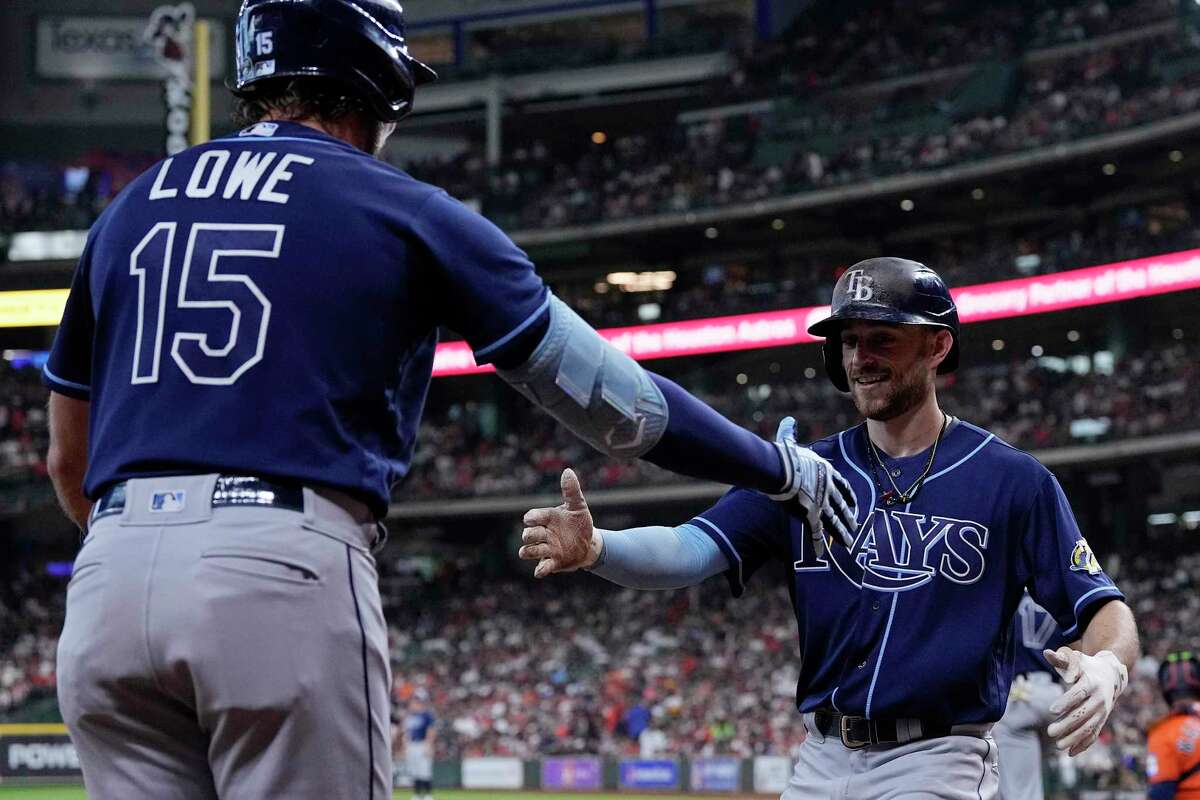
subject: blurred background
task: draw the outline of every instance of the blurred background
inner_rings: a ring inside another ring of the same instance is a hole
[[[1153,679],[1159,658],[1172,649],[1200,647],[1200,311],[1200,4],[1186,0],[410,0],[410,51],[441,72],[383,154],[390,163],[447,190],[493,220],[527,251],[553,289],[598,328],[626,328],[620,344],[740,423],[769,437],[781,416],[796,415],[804,438],[816,439],[857,422],[852,404],[829,385],[806,327],[848,265],[880,253],[923,260],[955,286],[965,323],[963,367],[940,384],[944,408],[1034,453],[1059,476],[1091,545],[1132,602],[1146,653],[1099,744],[1072,762],[1046,761],[1051,797],[1144,797],[1145,728],[1165,712]],[[439,719],[439,784],[457,784],[479,756],[520,764],[520,785],[596,788],[622,782],[621,758],[675,764],[673,789],[779,792],[769,778],[798,746],[795,627],[783,581],[766,573],[735,603],[721,578],[684,592],[631,593],[579,574],[536,585],[515,557],[521,513],[553,502],[560,468],[578,469],[600,527],[683,522],[723,492],[646,466],[605,461],[473,364],[447,330],[411,475],[396,493],[379,573],[392,633],[396,702],[426,691]],[[0,724],[0,737],[55,735],[54,655],[77,533],[56,508],[46,472],[46,395],[38,377],[87,228],[128,181],[192,137],[227,134],[235,0],[195,0],[196,17],[209,23],[207,81],[171,79],[146,32],[153,1],[5,0],[0,6]],[[67,765],[5,767],[10,776],[72,774]]]

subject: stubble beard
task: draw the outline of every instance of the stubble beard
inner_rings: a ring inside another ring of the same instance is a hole
[[[921,404],[932,387],[932,379],[925,370],[913,369],[885,397],[874,399],[861,398],[859,391],[852,392],[852,398],[860,414],[865,418],[880,421],[891,420],[911,410]]]

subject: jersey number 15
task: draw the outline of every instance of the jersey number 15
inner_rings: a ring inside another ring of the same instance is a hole
[[[196,223],[189,228],[175,297],[168,297],[178,222],[159,222],[142,239],[130,256],[130,274],[138,280],[137,330],[133,353],[132,384],[150,384],[158,382],[164,337],[170,337],[170,357],[192,383],[208,385],[231,385],[262,359],[272,305],[252,279],[237,268],[236,261],[252,258],[279,258],[284,232],[284,225],[264,224]]]

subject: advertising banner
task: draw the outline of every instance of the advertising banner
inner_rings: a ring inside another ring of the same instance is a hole
[[[739,759],[731,757],[700,758],[692,762],[690,779],[691,789],[712,792],[737,792],[740,788],[741,763]]]
[[[94,80],[125,79],[160,81],[163,77],[155,42],[145,36],[147,22],[144,16],[97,16],[42,16],[37,19],[35,37],[36,47],[35,64],[36,74],[41,78]],[[210,66],[211,77],[215,80],[223,79],[226,65],[226,26],[218,23],[211,26],[213,56]]]
[[[756,793],[775,794],[780,794],[786,789],[792,770],[792,763],[789,758],[777,756],[759,756],[754,759],[753,768],[753,788]]]
[[[524,773],[522,761],[516,758],[493,757],[465,758],[462,763],[462,784],[464,788],[475,789],[519,789],[524,787]]]
[[[76,750],[66,734],[48,734],[43,735],[20,735],[0,737],[0,778],[63,777],[77,778],[82,775]]]
[[[674,760],[625,760],[620,763],[620,787],[635,789],[679,789],[680,777],[679,765]]]
[[[600,758],[549,758],[542,761],[542,788],[560,790],[564,789],[585,790],[598,790],[602,788],[602,771]]]

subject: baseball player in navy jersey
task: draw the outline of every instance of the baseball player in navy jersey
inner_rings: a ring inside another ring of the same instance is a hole
[[[800,647],[798,706],[808,731],[784,800],[824,798],[994,798],[998,792],[997,754],[989,731],[1004,711],[1012,678],[1011,621],[1026,588],[1080,647],[1046,651],[1068,689],[1054,705],[1049,733],[1059,748],[1076,755],[1093,742],[1124,687],[1138,648],[1133,616],[1083,538],[1056,478],[1036,460],[975,425],[942,412],[937,400],[934,375],[955,369],[959,357],[957,309],[942,279],[924,265],[894,257],[856,263],[837,281],[830,317],[809,329],[824,340],[825,366],[832,383],[850,395],[866,422],[812,445],[852,481],[860,503],[856,538],[848,547],[839,542],[818,554],[803,523],[791,520],[758,491],[738,487],[687,524],[618,531],[595,530],[575,474],[564,473],[564,504],[526,513],[521,558],[555,561],[555,570],[586,568],[621,585],[642,588],[679,588],[724,571],[735,597],[764,562],[777,558],[788,565]]]
[[[426,705],[426,698],[420,691],[413,696],[403,722],[403,735],[402,740],[407,771],[413,782],[413,800],[432,800],[432,791],[434,728],[437,720]]]
[[[525,254],[494,226],[456,201],[374,158],[433,71],[408,54],[398,0],[244,0],[237,22],[235,91],[247,126],[236,134],[175,154],[132,182],[91,229],[44,375],[50,389],[51,475],[64,510],[86,533],[69,588],[58,661],[60,706],[77,748],[89,797],[100,800],[140,798],[383,798],[390,781],[387,640],[372,555],[393,487],[407,471],[430,376],[439,325],[454,329],[512,385],[602,452],[771,492],[783,508],[812,520],[814,535],[850,536],[855,498],[827,461],[786,438],[771,444],[733,425],[669,381],[654,376],[611,346],[545,288]]]
[[[1044,797],[1041,734],[1055,716],[1051,709],[1064,692],[1057,674],[1044,655],[1045,649],[1056,650],[1067,643],[1055,619],[1026,594],[1021,600],[1013,619],[1009,640],[1014,649],[1013,680],[1004,714],[993,728],[993,737],[999,750],[1000,767],[1000,797],[1004,800],[1040,800]]]

